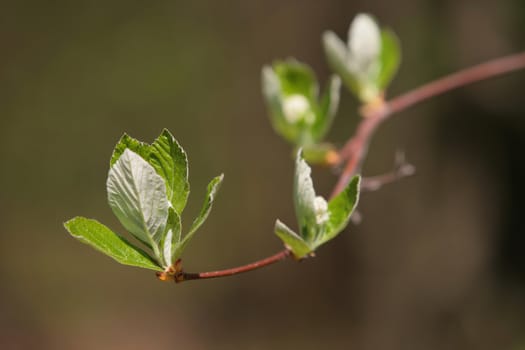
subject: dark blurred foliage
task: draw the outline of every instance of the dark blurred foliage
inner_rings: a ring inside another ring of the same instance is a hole
[[[403,64],[389,94],[395,95],[458,69],[524,49],[525,39],[525,6],[523,0],[273,1],[76,1],[4,1],[0,13],[0,153],[2,161],[0,203],[0,349],[420,349],[517,349],[525,343],[525,293],[524,164],[525,138],[524,75],[523,71],[452,92],[395,116],[377,132],[363,173],[371,175],[390,170],[396,150],[403,149],[418,171],[415,176],[361,197],[362,221],[320,250],[317,258],[297,264],[290,261],[237,277],[175,285],[158,282],[152,273],[119,265],[68,236],[61,223],[76,214],[95,218],[122,232],[106,203],[105,180],[112,148],[123,132],[150,142],[165,126],[173,132],[189,154],[192,192],[185,217],[186,223],[197,213],[208,180],[224,171],[226,178],[213,213],[184,256],[186,270],[197,271],[229,267],[267,256],[282,248],[271,230],[276,217],[293,223],[291,149],[272,132],[260,94],[260,68],[273,60],[292,56],[312,65],[323,83],[329,75],[319,37],[328,28],[343,36],[354,14],[366,10],[394,29],[402,40]],[[355,100],[346,92],[330,138],[340,146],[358,123]],[[316,186],[327,194],[336,179],[332,172],[315,168]]]

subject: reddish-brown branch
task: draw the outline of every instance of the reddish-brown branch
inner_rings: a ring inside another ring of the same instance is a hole
[[[525,68],[525,53],[519,53],[495,59],[458,72],[424,85],[400,96],[392,99],[387,104],[387,108],[389,115],[406,109],[411,106],[430,98],[444,93],[466,85]]]
[[[174,276],[176,281],[176,282],[180,282],[189,280],[204,279],[216,278],[229,276],[258,269],[275,263],[285,259],[290,256],[291,256],[291,252],[287,249],[286,249],[276,254],[261,260],[249,264],[234,268],[215,271],[210,272],[192,273],[188,273],[182,272]]]
[[[346,160],[347,162],[330,196],[332,198],[342,191],[359,168],[364,157],[367,151],[369,142],[373,133],[387,114],[380,113],[373,116],[363,119],[361,123],[357,127],[355,135],[348,141],[341,151],[341,158]]]
[[[346,163],[332,193],[332,197],[341,192],[354,174],[358,172],[361,164],[367,153],[369,143],[374,131],[382,122],[395,113],[402,111],[418,103],[460,87],[517,70],[525,68],[525,52],[495,59],[463,70],[422,86],[402,95],[382,103],[376,103],[361,110],[363,119],[357,128],[354,136],[350,138],[340,151],[340,159]]]
[[[330,198],[338,194],[346,185],[351,178],[359,169],[363,160],[366,156],[371,137],[379,125],[390,116],[427,99],[475,82],[497,76],[520,69],[525,68],[525,52],[490,61],[461,71],[422,86],[391,100],[387,102],[381,101],[362,109],[363,120],[359,124],[353,137],[349,139],[339,153],[341,160],[347,162],[332,192]],[[210,272],[194,273],[188,273],[179,270],[170,276],[178,282],[190,280],[225,277],[251,271],[283,260],[293,255],[286,249],[276,254],[253,263],[234,268]],[[166,273],[160,273],[159,278],[167,280]]]

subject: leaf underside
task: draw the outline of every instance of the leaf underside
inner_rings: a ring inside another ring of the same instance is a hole
[[[107,182],[108,201],[111,208],[122,224],[127,230],[144,243],[151,247],[155,247],[164,232],[168,213],[169,202],[166,197],[166,187],[164,181],[142,157],[127,148],[110,169]]]
[[[186,153],[173,136],[167,129],[164,129],[159,137],[150,145],[139,141],[126,134],[122,136],[116,146],[110,161],[110,167],[112,167],[127,148],[139,155],[154,168],[158,175],[165,179],[166,193],[168,198],[176,212],[180,215],[186,204],[189,193],[188,170],[188,163]]]

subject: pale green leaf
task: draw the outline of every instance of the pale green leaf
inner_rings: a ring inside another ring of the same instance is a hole
[[[313,251],[302,238],[290,229],[283,223],[279,220],[276,220],[275,227],[275,231],[276,235],[280,238],[288,249],[292,251],[293,255],[298,259],[301,259]]]
[[[401,57],[401,52],[399,40],[395,33],[390,30],[384,29],[381,33],[382,46],[381,50],[380,61],[381,68],[378,77],[377,84],[380,90],[385,90],[388,85],[396,73],[400,63]]]
[[[299,145],[313,144],[315,141],[314,125],[319,123],[320,117],[318,103],[318,85],[315,75],[309,66],[293,59],[275,62],[272,67],[264,67],[262,73],[262,84],[263,92],[270,114],[272,125],[276,132],[292,143]]]
[[[294,201],[295,209],[299,226],[299,232],[304,241],[308,243],[314,242],[324,231],[324,225],[319,225],[317,217],[317,213],[315,204],[316,200],[316,196],[311,175],[311,169],[302,156],[302,150],[299,150],[297,154],[294,181]]]
[[[297,130],[290,128],[283,114],[283,109],[281,97],[281,89],[279,80],[273,69],[269,66],[264,66],[261,73],[262,87],[263,96],[265,98],[272,125],[275,131],[285,138],[288,141],[293,143],[297,138]]]
[[[334,73],[340,76],[343,81],[349,90],[357,94],[359,89],[358,84],[354,75],[349,69],[348,64],[348,49],[344,42],[334,33],[330,31],[328,31],[323,34],[322,40],[324,49],[328,64]]]
[[[175,210],[180,215],[186,204],[189,193],[188,170],[188,165],[186,153],[167,129],[164,129],[159,137],[150,145],[139,141],[125,134],[122,137],[116,145],[110,161],[111,168],[126,149],[128,149],[139,155],[154,168],[157,173],[165,180],[167,197]]]
[[[341,80],[338,76],[332,75],[325,93],[321,99],[319,107],[319,115],[312,129],[313,137],[317,143],[322,140],[330,128],[337,112],[339,104],[340,96]]]
[[[204,203],[198,216],[194,221],[191,226],[189,232],[185,235],[180,244],[178,244],[173,256],[173,259],[177,259],[181,255],[187,244],[191,239],[200,226],[204,223],[208,216],[211,210],[214,201],[221,184],[225,175],[222,174],[216,177],[208,184],[206,197]]]
[[[380,30],[374,18],[367,14],[361,13],[356,16],[349,28],[347,46],[333,32],[326,32],[323,37],[323,41],[328,63],[332,70],[340,76],[347,87],[365,103],[370,103],[380,97],[396,72],[399,65],[400,57],[399,43],[396,36],[390,30]]]
[[[319,245],[331,240],[345,228],[359,200],[360,176],[356,174],[342,192],[332,199],[328,204],[329,219],[326,226],[326,230],[320,241]]]
[[[159,271],[163,270],[149,255],[140,249],[134,246],[102,224],[95,220],[80,217],[76,217],[68,221],[64,225],[71,235],[82,242],[91,246],[97,250],[107,255],[122,264],[144,268]]]
[[[297,94],[305,96],[308,100],[315,100],[318,94],[318,84],[314,73],[309,66],[294,59],[289,59],[285,61],[278,61],[273,64],[273,68],[279,80],[281,89],[284,96],[294,95]]]
[[[162,249],[163,258],[166,266],[170,266],[174,261],[173,257],[175,252],[176,246],[179,244],[181,236],[181,221],[180,216],[176,213],[174,209],[170,207],[169,210],[169,214],[166,226],[165,233],[161,241],[160,245]]]
[[[110,169],[107,182],[108,202],[114,213],[127,230],[140,240],[155,250],[158,249],[158,243],[163,235],[168,215],[169,202],[166,197],[166,188],[163,178],[158,175],[153,167],[137,154],[127,148]]]

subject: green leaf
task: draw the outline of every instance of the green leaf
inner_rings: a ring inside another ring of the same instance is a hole
[[[381,47],[380,64],[381,68],[378,77],[377,84],[380,90],[385,90],[388,85],[396,73],[400,63],[401,57],[401,52],[399,40],[395,33],[386,29],[381,31],[382,49]]]
[[[189,193],[188,170],[188,165],[186,153],[167,129],[164,129],[159,137],[150,145],[139,141],[125,134],[124,134],[115,147],[113,154],[110,161],[111,168],[121,156],[126,149],[128,149],[139,155],[154,168],[158,175],[160,175],[165,181],[167,196],[173,207],[179,215],[183,210],[186,204]]]
[[[154,168],[135,152],[126,149],[110,169],[107,182],[108,202],[114,213],[126,229],[136,237],[154,250],[156,256],[160,257],[157,244],[160,240],[164,232],[168,215],[169,202],[166,197],[166,188],[163,178],[156,173]]]
[[[176,248],[180,241],[181,235],[181,221],[180,217],[174,209],[170,207],[169,210],[169,214],[166,226],[165,233],[161,241],[160,245],[162,248],[162,252],[165,266],[170,266],[174,263],[174,259],[173,259]]]
[[[261,73],[262,88],[263,96],[264,96],[269,110],[270,120],[275,131],[278,133],[290,142],[294,143],[297,138],[297,130],[294,128],[290,128],[283,114],[281,96],[281,89],[279,80],[273,69],[268,66],[264,66]]]
[[[308,254],[313,252],[321,245],[334,237],[343,230],[357,204],[359,193],[360,176],[355,176],[341,193],[334,198],[328,203],[320,196],[316,196],[311,176],[311,169],[303,158],[301,149],[297,154],[294,187],[294,201],[296,214],[299,225],[299,234],[295,233],[281,222],[278,219],[275,226],[275,232],[283,241],[288,248],[293,252],[296,257],[301,258]]]
[[[275,232],[278,237],[283,241],[287,248],[291,250],[294,256],[298,259],[304,258],[307,255],[313,251],[302,238],[290,229],[283,223],[279,220],[276,220],[275,227]]]
[[[221,175],[216,177],[208,184],[206,197],[204,203],[198,216],[194,221],[191,226],[189,231],[178,245],[172,258],[176,260],[181,255],[187,244],[191,239],[200,226],[204,223],[208,216],[210,212],[217,193],[223,180],[224,176],[222,173]]]
[[[140,249],[135,247],[123,238],[118,235],[102,224],[95,220],[80,217],[76,217],[66,222],[64,225],[71,235],[84,243],[89,245],[112,258],[121,264],[134,266],[159,271],[163,270],[149,255]]]
[[[336,34],[331,31],[326,31],[323,35],[322,40],[324,49],[328,64],[333,71],[340,76],[343,81],[349,90],[357,94],[359,90],[359,86],[355,76],[349,69],[347,65],[348,50],[345,44]]]
[[[338,76],[332,75],[325,93],[320,101],[319,112],[319,117],[312,128],[313,137],[316,142],[322,140],[330,128],[337,112],[339,104],[340,96],[341,80]]]
[[[396,72],[400,59],[399,43],[395,34],[388,30],[380,30],[374,18],[367,14],[361,13],[356,16],[349,27],[347,46],[333,32],[326,32],[323,36],[323,42],[328,63],[332,70],[340,76],[347,87],[352,92],[364,103],[370,103],[381,97],[384,91]]]
[[[186,204],[189,193],[188,170],[188,165],[186,153],[167,129],[164,129],[160,136],[152,143],[150,156],[147,160],[155,169],[158,174],[165,180],[167,196],[176,212],[180,215]]]
[[[279,61],[273,64],[273,68],[279,80],[282,93],[286,96],[297,94],[306,96],[308,99],[313,100],[317,97],[318,91],[318,84],[315,75],[309,66],[293,59],[290,59],[286,61]]]
[[[137,140],[126,134],[124,134],[118,142],[114,149],[113,153],[110,160],[110,169],[120,157],[125,150],[128,149],[141,156],[144,160],[148,161],[150,153],[150,146],[147,144]]]
[[[348,223],[350,217],[357,205],[359,198],[360,180],[360,176],[356,174],[342,192],[332,199],[328,204],[329,220],[328,219],[326,230],[320,241],[319,245],[324,243],[332,239],[344,229]]]
[[[315,206],[316,196],[311,177],[311,169],[303,158],[302,155],[302,150],[299,150],[297,154],[294,181],[294,202],[299,228],[300,235],[306,243],[314,242],[324,228],[317,224],[316,215],[316,210]]]
[[[301,146],[308,146],[317,143],[326,132],[335,114],[339,100],[338,92],[340,87],[339,78],[333,77],[329,85],[326,93],[323,97],[323,105],[318,101],[319,87],[313,70],[307,65],[292,59],[275,62],[272,67],[264,67],[262,73],[262,87],[264,96],[269,109],[272,124],[277,133],[293,144]]]

